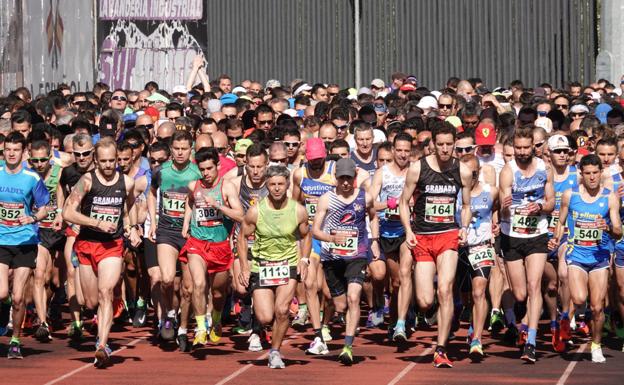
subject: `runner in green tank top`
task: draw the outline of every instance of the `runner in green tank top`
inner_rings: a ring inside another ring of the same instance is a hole
[[[287,330],[289,322],[289,306],[295,293],[298,275],[305,280],[311,247],[310,239],[307,235],[309,231],[307,210],[300,203],[288,198],[287,193],[291,174],[285,166],[270,166],[267,170],[267,186],[270,194],[257,205],[250,207],[244,218],[241,231],[243,239],[255,233],[255,241],[252,251],[253,257],[251,269],[249,265],[247,244],[241,242],[237,243],[241,270],[239,277],[240,284],[252,292],[254,312],[258,321],[263,325],[267,325],[273,320],[271,348],[268,365],[271,368],[284,368],[285,364],[282,359],[279,350]],[[297,241],[299,236],[302,241],[301,254],[298,254]]]
[[[230,245],[229,232],[224,222],[226,217],[238,222],[243,220],[243,210],[235,186],[218,175],[219,155],[214,147],[200,149],[195,156],[202,179],[188,183],[189,193],[186,198],[182,236],[188,240],[179,254],[180,261],[187,264],[193,285],[192,303],[197,324],[193,347],[197,348],[206,344],[208,335],[205,322],[206,318],[206,273],[211,274],[211,288],[213,303],[212,317],[213,325],[209,334],[211,342],[216,343],[221,339],[222,326],[220,321],[229,282],[229,270],[234,259]]]

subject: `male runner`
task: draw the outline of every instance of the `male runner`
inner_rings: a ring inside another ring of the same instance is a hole
[[[153,175],[148,196],[148,207],[151,224],[150,232],[148,238],[157,245],[157,255],[162,279],[161,283],[163,312],[163,321],[160,327],[160,335],[163,340],[171,340],[175,338],[176,315],[177,311],[174,305],[174,280],[176,276],[178,254],[186,242],[181,233],[184,217],[186,197],[189,192],[188,187],[189,183],[200,178],[201,174],[195,164],[191,163],[190,158],[193,139],[190,133],[186,131],[180,130],[174,133],[171,139],[171,151],[173,159],[163,164]],[[181,315],[180,325],[177,341],[181,351],[187,351],[188,343],[186,324],[190,302],[192,283],[186,264],[182,264],[183,280],[187,281],[182,283]],[[160,203],[157,208],[157,193]]]
[[[97,306],[98,328],[94,365],[99,368],[106,366],[110,359],[111,351],[107,343],[113,319],[113,291],[119,280],[122,271],[123,237],[124,231],[133,245],[137,246],[141,242],[136,223],[136,217],[130,214],[130,209],[135,200],[133,179],[117,171],[117,154],[116,145],[112,138],[104,137],[95,145],[95,157],[96,169],[82,176],[65,202],[64,211],[64,219],[68,222],[81,226],[74,248],[80,263],[80,283],[86,306],[94,310]]]
[[[336,162],[336,172],[337,184],[335,190],[323,194],[319,199],[312,229],[314,237],[322,242],[321,259],[325,275],[336,310],[339,314],[347,312],[346,319],[345,344],[338,358],[345,365],[351,365],[353,361],[352,345],[360,316],[360,299],[368,261],[368,252],[369,246],[375,259],[379,258],[379,224],[372,196],[362,189],[355,188],[356,164],[352,159],[341,159]],[[366,221],[367,214],[370,218],[372,237],[370,247]]]
[[[13,333],[10,341],[7,355],[9,359],[22,359],[20,339],[22,333],[22,323],[24,319],[26,309],[25,296],[26,284],[36,264],[39,239],[36,224],[47,216],[48,212],[49,194],[43,181],[37,173],[22,167],[22,157],[26,148],[26,140],[20,132],[14,131],[7,135],[4,142],[4,152],[5,164],[0,167],[0,238],[3,242],[0,246],[0,325],[5,328],[9,320],[10,309],[12,305],[13,323]],[[13,269],[12,290],[9,296],[9,269]],[[39,207],[38,211],[34,212],[33,207]]]
[[[592,341],[591,346],[592,362],[603,364],[606,360],[600,348],[605,317],[603,309],[607,292],[611,252],[613,248],[613,240],[619,240],[622,235],[622,225],[619,214],[620,200],[614,192],[601,186],[602,162],[598,156],[591,154],[583,157],[579,164],[581,178],[580,185],[564,192],[561,200],[560,217],[552,242],[554,247],[562,237],[566,223],[568,228],[567,250],[565,255],[567,263],[571,298],[575,306],[584,306],[588,298],[592,313],[591,324]]]
[[[411,164],[407,174],[405,187],[399,203],[399,211],[401,222],[406,230],[406,241],[416,261],[415,275],[417,303],[422,310],[426,310],[433,305],[435,289],[434,278],[437,272],[438,322],[438,330],[437,345],[433,364],[437,367],[453,367],[446,354],[446,345],[453,315],[453,285],[456,271],[458,256],[457,252],[459,244],[465,244],[468,226],[471,220],[470,203],[472,175],[469,169],[453,157],[455,141],[455,129],[450,123],[437,121],[432,124],[432,136],[435,153],[422,158],[418,161]],[[455,217],[456,202],[461,189],[462,196],[461,228]],[[409,201],[414,197],[414,212],[418,213],[412,230]]]
[[[391,319],[395,325],[393,339],[398,341],[407,339],[405,322],[412,295],[412,283],[411,279],[412,261],[409,249],[404,243],[405,239],[405,229],[401,223],[400,219],[398,203],[405,184],[405,179],[408,171],[412,144],[412,137],[406,133],[398,133],[394,139],[392,149],[393,162],[384,165],[376,171],[372,179],[370,193],[375,199],[375,209],[379,211],[380,233],[380,247],[386,258],[392,289],[390,307]]]
[[[202,178],[188,184],[189,193],[186,198],[185,212],[182,236],[188,240],[180,252],[179,258],[183,263],[187,263],[193,282],[192,304],[197,324],[193,347],[206,345],[208,333],[206,327],[206,280],[209,279],[213,304],[210,340],[214,343],[219,342],[222,333],[221,316],[227,293],[229,273],[233,260],[229,237],[231,224],[225,223],[226,217],[240,223],[244,215],[235,186],[218,176],[219,154],[214,147],[200,149],[194,156]]]
[[[40,243],[38,248],[37,263],[34,276],[33,297],[37,314],[40,324],[34,335],[40,342],[47,342],[51,340],[50,330],[47,320],[48,301],[46,287],[50,280],[53,262],[63,250],[65,241],[64,235],[61,231],[62,221],[61,209],[57,208],[57,193],[62,167],[57,164],[51,165],[51,147],[49,142],[41,140],[31,144],[29,163],[34,171],[36,171],[45,184],[50,196],[50,201],[48,205],[48,215],[39,222],[39,233]]]
[[[255,239],[252,249],[252,260],[250,268],[248,258],[248,246],[243,242],[238,242],[238,251],[241,268],[241,272],[238,278],[242,286],[247,287],[252,292],[255,316],[261,324],[266,325],[273,320],[271,348],[267,365],[271,368],[284,368],[285,366],[279,351],[288,328],[289,307],[296,290],[298,274],[304,281],[309,263],[310,245],[308,215],[305,208],[295,200],[288,198],[287,194],[290,174],[286,166],[269,166],[266,175],[266,184],[270,194],[265,198],[261,199],[259,203],[249,208],[243,220],[241,238],[245,239],[253,235]],[[298,253],[297,238],[303,239],[302,248]]]
[[[528,325],[521,325],[521,334],[526,333],[527,339],[521,359],[532,363],[536,361],[535,351],[537,328],[542,308],[541,282],[548,251],[548,216],[554,206],[553,174],[551,168],[545,164],[543,160],[535,157],[533,149],[533,127],[523,127],[515,130],[513,135],[514,159],[504,166],[500,176],[501,226],[501,248],[512,291],[517,301],[522,303],[528,300],[527,307]]]

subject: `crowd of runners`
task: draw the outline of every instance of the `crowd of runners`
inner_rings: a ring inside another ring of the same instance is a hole
[[[248,336],[249,351],[269,349],[269,368],[285,368],[280,347],[291,326],[313,338],[306,354],[328,355],[328,340],[345,341],[337,360],[351,366],[360,328],[385,329],[390,343],[405,344],[422,327],[437,329],[433,365],[452,368],[446,349],[460,327],[468,327],[467,350],[472,361],[486,360],[485,341],[504,338],[524,361],[536,362],[536,335],[543,332],[556,352],[566,352],[577,338],[590,338],[592,362],[606,362],[600,344],[605,332],[624,339],[624,250],[621,202],[624,196],[624,86],[603,79],[586,86],[573,82],[560,89],[545,83],[530,87],[519,81],[490,90],[480,79],[451,78],[438,91],[423,87],[414,76],[395,72],[387,84],[378,78],[356,90],[336,84],[243,80],[235,87],[227,74],[209,81],[202,56],[196,57],[186,83],[165,91],[152,81],[141,90],[113,89],[99,82],[89,92],[74,92],[64,85],[46,95],[33,96],[23,87],[0,99],[0,329],[10,359],[22,358],[23,337],[30,334],[41,343],[50,342],[53,333],[66,333],[72,343],[94,342],[95,367],[110,365],[109,337],[113,323],[152,328],[161,345],[175,344],[184,353],[238,334]],[[538,327],[541,319],[550,321],[548,329]]]

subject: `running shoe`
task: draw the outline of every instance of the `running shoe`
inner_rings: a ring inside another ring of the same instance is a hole
[[[315,337],[310,346],[306,351],[307,354],[318,355],[325,355],[329,353],[329,351],[326,344],[319,337]]]
[[[377,309],[377,310],[373,312],[372,323],[373,327],[378,327],[383,324],[384,320],[384,316],[383,309]]]
[[[114,298],[113,301],[113,318],[116,319],[120,318],[123,314],[125,307],[124,301],[120,298]]]
[[[623,339],[624,339],[624,324],[616,322],[615,322],[614,326],[615,334],[618,338]]]
[[[374,312],[373,310],[369,310],[367,319],[366,323],[366,327],[370,329],[374,328],[373,321],[373,316]]]
[[[5,336],[8,331],[8,326],[10,318],[11,307],[11,303],[5,304],[7,303],[1,302],[0,303],[0,336]]]
[[[484,355],[483,348],[483,347],[479,339],[473,339],[471,343],[470,342],[469,354],[471,358],[471,359],[476,360],[482,359]]]
[[[236,326],[232,329],[232,333],[239,335],[250,335],[252,332],[252,330],[239,325],[237,326]]]
[[[592,361],[592,362],[597,363],[605,363],[606,361],[606,359],[603,354],[601,347],[597,347],[599,348],[596,348],[591,351]]]
[[[176,342],[181,352],[187,352],[189,351],[189,347],[188,338],[187,334],[179,334],[176,339]]]
[[[70,324],[68,332],[68,335],[72,341],[76,342],[82,340],[83,330],[81,325],[79,326],[75,321]]]
[[[161,327],[160,331],[160,335],[163,340],[169,341],[174,340],[175,336],[175,319],[171,317],[167,317],[164,321]]]
[[[388,294],[384,294],[384,304],[383,311],[384,315],[389,315],[390,313],[390,297]]]
[[[588,324],[582,321],[581,321],[578,326],[576,330],[581,334],[586,337],[590,335],[590,329]]]
[[[535,345],[528,343],[527,342],[524,346],[523,355],[522,353],[521,359],[527,362],[531,363],[535,363],[536,361],[536,349]]]
[[[442,350],[438,349],[434,354],[433,363],[434,367],[439,368],[452,368],[453,366],[452,362],[447,356],[446,352]]]
[[[25,313],[24,319],[22,323],[22,330],[27,330],[32,329],[35,323],[36,315],[35,309],[29,305],[26,310],[26,315]]]
[[[519,332],[516,326],[512,324],[510,324],[507,328],[503,337],[507,344],[513,346],[518,338],[519,334]]]
[[[338,357],[338,359],[343,365],[350,366],[353,364],[352,346],[345,345],[342,350]]]
[[[290,316],[294,316],[298,314],[299,309],[299,305],[298,301],[296,297],[293,297],[289,306],[289,312]]]
[[[323,340],[327,342],[332,341],[333,338],[332,337],[330,329],[328,325],[323,325],[321,330],[322,334]]]
[[[37,329],[35,333],[35,338],[40,342],[50,342],[52,339],[49,328],[48,324],[46,322],[42,322]]]
[[[201,329],[203,330],[200,330],[196,331],[193,342],[193,349],[198,348],[206,345],[207,343],[208,335],[207,330]]]
[[[249,347],[248,345],[248,350],[257,352],[258,351],[262,351],[263,349],[262,345],[261,340],[258,334],[254,333],[252,333],[248,339]]]
[[[17,342],[11,342],[8,349],[7,358],[10,359],[23,359],[23,357],[21,353],[20,344]]]
[[[553,348],[554,351],[560,353],[564,352],[566,350],[566,346],[565,342],[561,339],[561,332],[559,328],[551,328],[551,341]]]
[[[209,338],[212,343],[217,343],[220,341],[222,334],[222,324],[220,323],[216,323],[210,330]]]
[[[308,318],[309,316],[307,306],[306,308],[302,307],[299,307],[298,310],[296,317],[294,318],[292,322],[292,326],[305,326],[308,322]]]
[[[107,365],[110,360],[110,357],[112,353],[111,349],[107,346],[104,347],[100,346],[97,350],[95,354],[94,366],[97,368],[103,368]]]
[[[569,319],[561,319],[560,322],[560,336],[561,340],[570,340],[572,336],[571,335],[571,323]]]
[[[269,353],[268,363],[268,367],[272,369],[284,369],[285,365],[282,359],[280,352],[276,350],[274,350]]]
[[[146,324],[147,307],[145,305],[136,308],[132,322],[133,327],[144,327]]]
[[[499,311],[493,311],[491,314],[490,320],[490,324],[489,329],[493,334],[497,334],[504,329],[504,321],[502,313]]]
[[[521,348],[526,345],[528,337],[528,332],[524,330],[523,330],[519,333],[516,345],[517,347]]]
[[[405,342],[407,339],[407,337],[405,329],[403,326],[395,326],[394,331],[392,338],[393,341],[398,342]]]

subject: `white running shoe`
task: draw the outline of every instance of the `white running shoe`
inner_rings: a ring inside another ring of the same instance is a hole
[[[606,359],[603,354],[601,347],[600,347],[591,351],[592,358],[592,362],[597,363],[605,363],[606,361]]]
[[[329,351],[326,344],[319,337],[315,337],[309,348],[306,351],[306,353],[314,355],[325,355],[329,353]]]
[[[248,339],[249,347],[248,345],[248,350],[257,352],[258,351],[262,351],[263,349],[260,337],[256,333],[252,333]]]
[[[272,369],[284,369],[285,365],[279,352],[280,351],[271,351],[269,355],[268,362],[268,367]]]

